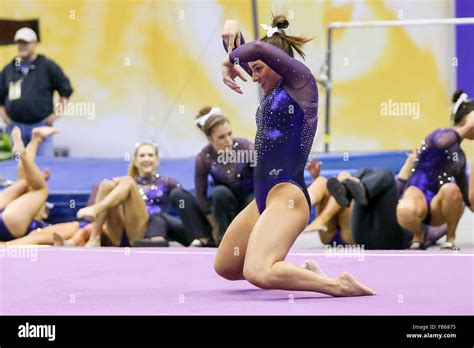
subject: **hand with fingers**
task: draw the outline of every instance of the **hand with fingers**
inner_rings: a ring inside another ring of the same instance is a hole
[[[228,54],[230,54],[235,48],[240,46],[241,42],[241,35],[239,25],[237,21],[235,20],[227,20],[224,24],[221,36],[228,49]]]
[[[316,159],[312,159],[310,163],[309,162],[306,168],[310,173],[313,178],[313,180],[317,179],[319,177],[321,169],[321,162],[317,161]]]
[[[418,150],[418,149],[414,148],[416,149],[412,149],[407,155],[407,161],[411,163],[413,163],[417,156]]]
[[[222,74],[223,82],[230,88],[239,94],[243,94],[239,85],[235,82],[235,78],[238,77],[245,82],[248,80],[245,76],[245,72],[240,66],[232,64],[229,59],[229,55],[222,61]]]
[[[407,152],[407,157],[404,164],[400,170],[398,174],[398,178],[404,180],[408,180],[412,174],[412,171],[415,166],[415,162],[417,157],[418,151],[418,149],[414,148],[416,149],[412,149],[408,154]]]

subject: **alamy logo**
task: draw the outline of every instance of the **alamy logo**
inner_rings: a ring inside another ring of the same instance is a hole
[[[399,102],[388,99],[390,100],[380,103],[380,115],[383,116],[407,117],[411,117],[415,120],[417,120],[421,117],[420,104],[419,102]]]
[[[274,169],[270,171],[269,174],[269,175],[274,176],[278,176],[283,169]]]
[[[217,162],[225,164],[230,163],[249,163],[251,167],[255,167],[257,163],[256,151],[254,149],[246,150],[237,150],[231,149],[233,150],[220,150],[217,152],[218,154]]]
[[[95,103],[91,102],[68,102],[65,106],[61,103],[57,103],[55,107],[55,114],[62,116],[69,116],[86,117],[90,120],[94,119],[96,115],[95,108]]]
[[[18,337],[23,338],[48,338],[48,341],[55,341],[55,325],[39,325],[29,324],[27,321],[26,324],[18,326]]]

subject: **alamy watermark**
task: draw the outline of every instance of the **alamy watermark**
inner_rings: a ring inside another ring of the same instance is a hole
[[[95,102],[69,102],[65,105],[59,102],[55,106],[55,113],[60,116],[73,117],[85,117],[89,120],[95,119],[96,113]]]
[[[237,150],[231,149],[233,150],[220,150],[217,152],[218,154],[217,162],[222,164],[233,163],[249,163],[251,167],[255,167],[257,163],[256,151],[252,149],[246,150]]]
[[[0,259],[7,258],[21,258],[28,259],[32,262],[36,262],[38,259],[38,248],[33,246],[0,246]]]
[[[334,241],[333,244],[325,245],[325,256],[332,258],[355,258],[359,261],[363,261],[365,256],[365,252],[364,245],[359,245],[355,244],[349,245],[344,245],[338,244]]]
[[[26,323],[18,327],[18,338],[45,338],[49,341],[55,341],[56,335],[56,325],[41,325],[31,324],[27,321]]]
[[[410,117],[414,119],[414,120],[418,120],[421,116],[421,108],[419,102],[400,102],[390,99],[381,103],[380,104],[380,116],[405,117]]]

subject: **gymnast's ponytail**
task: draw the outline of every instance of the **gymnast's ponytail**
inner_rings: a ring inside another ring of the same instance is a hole
[[[453,94],[452,101],[454,103],[451,118],[455,126],[456,125],[460,124],[471,111],[474,111],[474,99],[469,99],[467,94],[462,90],[458,90]]]
[[[276,28],[279,30],[269,37],[267,35],[260,40],[279,48],[286,52],[286,53],[292,57],[294,57],[294,50],[304,59],[305,55],[303,48],[305,44],[314,38],[308,38],[296,36],[287,35],[284,29],[285,29],[289,26],[289,22],[284,15],[280,15],[274,16],[272,13],[272,28]]]

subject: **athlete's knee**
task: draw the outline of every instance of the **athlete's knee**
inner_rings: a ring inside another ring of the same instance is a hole
[[[186,196],[186,191],[183,189],[179,187],[175,187],[175,188],[171,190],[170,195],[170,199],[173,201],[178,201],[185,198]]]
[[[244,268],[244,277],[247,281],[255,286],[260,288],[263,289],[270,289],[274,288],[271,276],[269,271],[255,272],[248,270],[246,272]]]
[[[310,186],[310,187],[316,184],[320,184],[322,186],[326,187],[327,182],[327,178],[322,176],[320,176],[316,178]]]
[[[427,213],[426,209],[418,206],[413,201],[407,200],[400,200],[396,208],[396,212],[398,221],[402,224],[411,220],[415,218],[420,218]]]
[[[447,183],[449,184],[444,184],[440,189],[440,193],[443,194],[443,199],[450,203],[454,204],[459,202],[462,201],[462,194],[457,184],[451,183]]]
[[[233,210],[237,208],[236,206],[237,202],[236,198],[232,192],[229,188],[223,185],[218,185],[213,188],[211,195],[211,199],[214,213],[219,214],[220,211],[225,210]]]
[[[125,176],[121,179],[121,183],[123,183],[127,185],[134,186],[136,186],[137,185],[135,179],[130,176]]]
[[[395,181],[393,172],[389,169],[381,169],[379,170],[381,179],[384,182],[389,181]]]
[[[102,180],[99,186],[99,190],[104,191],[109,191],[113,190],[113,189],[116,185],[116,184],[113,180],[107,179],[103,179],[105,180]]]
[[[133,178],[129,176],[125,176],[120,179],[120,186],[128,192],[139,192],[138,186],[134,178]]]
[[[222,277],[228,280],[234,281],[235,280],[241,280],[242,278],[242,269],[238,269],[235,265],[231,265],[230,266],[228,262],[224,262],[218,261],[217,258],[214,264],[214,269],[217,274]]]
[[[340,181],[342,181],[352,176],[351,175],[349,172],[343,171],[338,174],[337,179]]]
[[[269,289],[273,288],[273,284],[270,269],[253,263],[247,262],[244,264],[243,275],[247,281],[256,286],[263,289]]]
[[[227,187],[223,185],[218,185],[214,187],[211,194],[213,202],[214,201],[220,201],[230,199],[228,198],[233,196],[233,195],[232,191]]]

